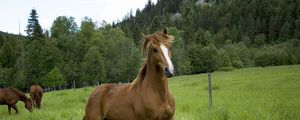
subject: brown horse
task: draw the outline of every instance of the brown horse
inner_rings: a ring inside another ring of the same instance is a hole
[[[136,79],[130,84],[103,84],[99,86],[93,91],[88,100],[86,105],[85,112],[84,120],[152,120],[173,120],[173,116],[175,112],[175,101],[168,88],[168,81],[167,77],[172,77],[174,68],[170,59],[171,53],[171,42],[174,37],[167,34],[167,30],[165,28],[163,32],[157,32],[152,35],[144,36],[145,39],[143,47],[144,52],[146,52],[147,58],[145,62],[142,66],[138,74]]]
[[[43,89],[38,85],[33,85],[32,87],[31,85],[30,91],[30,95],[32,102],[33,106],[39,108],[41,107],[41,103],[43,94]]]
[[[8,111],[10,115],[11,113],[11,106],[16,112],[17,114],[18,112],[18,110],[16,104],[19,100],[23,101],[25,104],[25,108],[29,110],[31,113],[32,111],[32,104],[30,99],[22,92],[14,88],[0,88],[0,105],[8,105]]]

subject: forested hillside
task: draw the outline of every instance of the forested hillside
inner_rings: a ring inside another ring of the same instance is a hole
[[[75,21],[75,18],[66,16],[58,16],[52,24],[50,30],[43,31],[38,19],[38,11],[34,10],[30,11],[26,33],[27,37],[0,33],[0,87],[12,86],[21,89],[26,89],[33,84],[40,84],[44,86],[57,86],[62,85],[71,86],[72,82],[76,82],[76,86],[82,86],[85,81],[88,85],[104,82],[128,82],[134,79],[140,66],[143,61],[143,56],[140,52],[140,46],[143,40],[142,34],[149,34],[167,27],[170,34],[175,36],[175,41],[173,47],[172,61],[175,66],[177,75],[188,74],[195,74],[209,71],[222,70],[229,70],[246,67],[300,64],[300,1],[296,0],[194,0],[158,0],[157,4],[154,4],[150,1],[146,4],[144,9],[136,11],[134,16],[132,11],[125,16],[123,20],[111,25],[105,22],[98,26],[93,20],[87,17],[83,19],[79,27]]]
[[[136,14],[129,13],[122,22],[115,24],[119,27],[130,37],[134,39],[135,44],[139,45],[142,37],[139,33],[151,33],[166,27],[172,27],[174,36],[176,36],[173,61],[175,61],[178,74],[191,74],[205,72],[208,70],[219,70],[217,69],[229,70],[233,68],[237,68],[257,66],[266,66],[292,64],[300,64],[300,1],[298,0],[160,0],[154,5],[150,0],[143,10],[136,10]]]

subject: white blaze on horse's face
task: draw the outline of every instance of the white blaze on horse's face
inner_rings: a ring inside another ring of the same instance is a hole
[[[170,71],[167,71],[171,73],[169,74],[173,74],[174,72],[174,68],[171,60],[168,53],[169,52],[167,47],[166,49],[166,46],[163,44],[161,44],[160,47],[163,52],[165,58],[168,64],[168,70]]]

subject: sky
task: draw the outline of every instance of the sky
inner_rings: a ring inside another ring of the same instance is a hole
[[[92,20],[99,23],[104,20],[109,23],[119,20],[121,21],[124,16],[132,9],[133,14],[137,8],[143,9],[148,0],[0,0],[0,31],[10,33],[19,34],[19,28],[22,35],[26,35],[25,29],[28,22],[29,15],[32,9],[36,9],[39,17],[39,22],[43,29],[49,30],[54,20],[59,16],[70,16],[75,17],[75,21],[79,26],[81,21],[85,16],[92,18]],[[151,0],[155,3],[158,0]]]

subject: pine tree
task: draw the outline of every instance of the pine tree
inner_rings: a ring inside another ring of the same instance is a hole
[[[268,29],[269,37],[268,36],[269,40],[268,42],[270,43],[274,42],[277,38],[279,33],[279,20],[277,16],[272,16],[270,17],[269,26],[269,31]]]
[[[296,38],[300,40],[300,18],[298,18],[295,22],[294,36],[294,38]]]
[[[290,23],[289,22],[285,22],[283,26],[281,28],[279,34],[279,38],[277,38],[281,41],[284,41],[290,38]]]
[[[43,32],[38,20],[38,15],[35,9],[32,9],[28,20],[27,30],[25,30],[27,34],[27,38],[28,37],[32,40],[42,40],[40,39],[44,38]]]
[[[152,33],[153,33],[161,29],[160,27],[161,27],[160,21],[158,16],[155,16],[152,21],[150,27],[149,32]]]
[[[140,28],[138,24],[134,24],[132,30],[132,37],[134,41],[135,45],[137,45],[137,46],[141,44],[142,38],[142,33]]]

